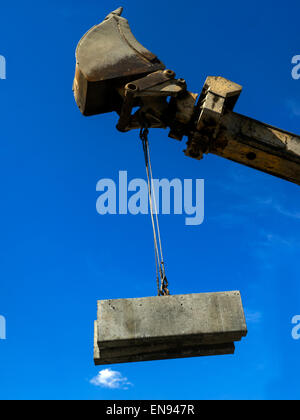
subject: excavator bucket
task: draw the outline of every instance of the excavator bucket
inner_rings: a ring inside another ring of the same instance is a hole
[[[124,8],[120,8],[109,14],[104,21],[87,32],[78,44],[76,52],[76,70],[73,88],[76,102],[83,115],[89,116],[114,111],[120,113],[123,100],[117,89],[122,87],[133,80],[142,77],[159,70],[164,70],[165,66],[156,56],[146,49],[136,40],[131,32],[127,19],[120,17]]]

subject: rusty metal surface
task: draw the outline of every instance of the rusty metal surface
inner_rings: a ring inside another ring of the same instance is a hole
[[[109,14],[102,24],[93,27],[79,42],[76,53],[77,64],[74,85],[74,93],[77,104],[84,115],[92,115],[115,111],[120,117],[117,128],[123,132],[141,128],[141,114],[147,122],[147,126],[153,128],[170,128],[169,137],[180,140],[185,136],[189,137],[185,154],[196,159],[202,159],[204,154],[211,153],[229,159],[300,185],[300,136],[295,135],[233,112],[234,107],[242,91],[242,86],[224,78],[211,76],[207,78],[200,95],[194,94],[188,91],[186,81],[182,79],[175,80],[175,73],[165,69],[164,64],[153,54],[138,43],[132,34],[127,20],[121,17],[122,7]],[[136,106],[138,109],[133,116],[132,111]]]
[[[189,133],[189,138],[185,154],[190,157],[201,160],[204,154],[211,153],[278,177],[300,185],[300,136],[295,135],[239,114],[232,112],[233,108],[242,90],[241,86],[222,78],[209,77],[206,81],[197,108],[198,117]]]
[[[231,112],[222,118],[221,124],[215,147],[211,152],[243,164],[300,185],[300,137],[292,134],[285,131],[238,114]],[[222,144],[221,148],[218,144]]]
[[[206,79],[197,107],[199,112],[199,116],[197,124],[197,130],[199,131],[204,127],[208,125],[217,125],[220,119],[225,112],[233,109],[242,91],[242,86],[241,86],[222,77],[214,77],[210,76]]]
[[[164,64],[153,54],[141,45],[132,34],[127,20],[121,17],[122,7],[108,15],[104,21],[87,32],[80,41],[76,50],[76,68],[73,89],[76,102],[83,115],[87,116],[100,114],[113,111],[120,112],[122,104],[122,98],[120,98],[116,90],[119,87],[135,79],[165,68]]]
[[[94,27],[86,33],[79,43],[76,52],[77,65],[84,76],[90,82],[96,82],[118,78],[154,72],[165,68],[164,64],[153,54],[142,46],[135,38],[131,32],[128,22],[125,18],[121,17],[121,9],[115,12],[112,12],[102,23]]]
[[[186,84],[179,80],[175,80],[175,73],[171,70],[165,70],[152,73],[140,79],[131,82],[127,84],[121,94],[124,100],[121,111],[119,121],[117,125],[117,129],[122,132],[129,131],[137,122],[139,128],[141,125],[140,116],[143,115],[143,119],[147,122],[147,127],[151,128],[156,127],[162,128],[168,126],[167,120],[170,107],[166,99],[169,96],[174,98],[186,92]],[[140,109],[135,115],[131,115],[132,109],[135,105],[139,105]]]
[[[269,125],[260,122],[245,116],[230,111],[226,113],[220,119],[217,127],[209,126],[205,127],[200,131],[191,132],[186,152],[186,156],[198,159],[203,159],[203,154],[210,153],[229,159],[247,166],[278,177],[294,183],[300,185],[300,137]]]

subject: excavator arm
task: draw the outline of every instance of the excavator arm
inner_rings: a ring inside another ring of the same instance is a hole
[[[165,66],[156,56],[146,49],[136,40],[131,32],[128,21],[121,16],[123,9],[120,8],[108,15],[102,23],[92,28],[79,42],[76,52],[76,70],[73,88],[76,102],[83,115],[88,116],[115,111],[119,115],[118,130],[123,132],[144,127],[153,128],[170,128],[169,137],[180,140],[188,136],[186,155],[196,159],[202,159],[204,154],[211,153],[242,164],[300,185],[300,136],[288,132],[271,126],[234,112],[234,107],[242,90],[241,86],[221,77],[208,77],[200,95],[188,91],[186,80],[177,78],[173,70],[166,70]]]

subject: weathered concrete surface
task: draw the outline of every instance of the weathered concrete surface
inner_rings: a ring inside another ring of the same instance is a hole
[[[94,324],[94,360],[96,365],[99,363],[95,362],[100,359],[100,350],[98,346],[98,339],[97,334],[98,328],[97,321],[95,321]]]
[[[137,362],[169,359],[195,357],[205,356],[228,355],[234,354],[235,348],[234,343],[229,343],[209,345],[199,345],[201,346],[179,344],[170,346],[168,343],[164,345],[160,344],[156,345],[149,345],[130,347],[119,347],[115,349],[100,350],[98,344],[97,329],[97,322],[95,322],[94,354],[94,361],[96,366],[101,365],[116,364],[120,363]]]
[[[95,334],[94,355],[95,365],[188,357],[229,354],[234,354],[234,341],[240,341],[247,333],[247,329],[241,299],[240,292],[233,292],[213,293],[130,299],[98,301],[98,319],[95,323]]]
[[[153,297],[133,299],[107,300],[98,302],[98,344],[100,349],[112,348],[152,343],[181,342],[185,341],[199,345],[204,344],[226,343],[239,340],[247,334],[247,330],[240,292],[228,292],[182,295],[162,297]]]

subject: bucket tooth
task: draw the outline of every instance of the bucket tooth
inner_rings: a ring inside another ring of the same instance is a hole
[[[155,55],[145,48],[136,40],[131,31],[127,20],[120,16],[123,9],[120,8],[109,14],[104,21],[87,32],[80,41],[76,50],[76,70],[73,88],[76,101],[81,111],[85,115],[93,115],[105,113],[113,111],[119,112],[122,104],[122,99],[117,91],[118,88],[122,87],[131,81],[156,71],[165,69],[164,65]]]
[[[123,7],[119,7],[119,8],[109,14],[106,18],[107,19],[113,15],[121,16],[123,12],[124,8],[123,10]]]

